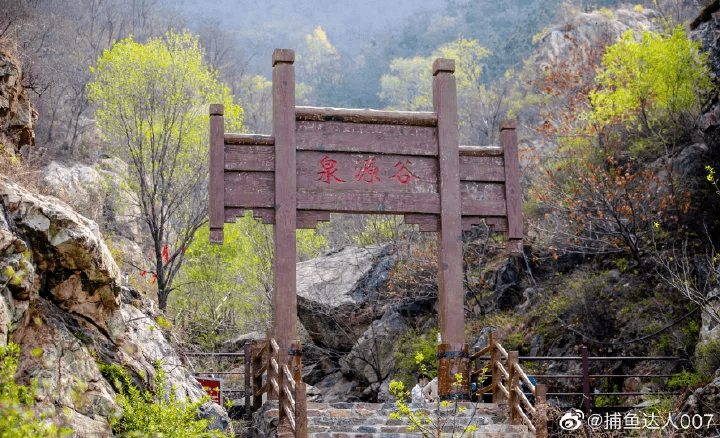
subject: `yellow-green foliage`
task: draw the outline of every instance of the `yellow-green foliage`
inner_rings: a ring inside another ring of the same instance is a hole
[[[698,373],[702,379],[711,379],[716,370],[720,368],[720,340],[716,339],[714,340],[709,340],[699,344],[696,348],[695,367]]]
[[[689,40],[682,26],[678,26],[671,34],[660,34],[644,30],[639,41],[634,30],[627,31],[620,40],[608,47],[602,61],[602,66],[596,79],[601,88],[590,95],[595,119],[603,124],[620,122],[629,125],[635,125],[638,121],[646,127],[651,127],[660,120],[669,117],[676,117],[680,112],[698,110],[702,93],[709,91],[712,87],[707,64],[707,53],[700,53],[700,44]]]
[[[603,7],[596,11],[596,12],[603,16],[605,18],[609,20],[613,20],[614,19],[614,15],[613,11],[605,7]]]
[[[362,247],[393,242],[398,242],[404,225],[404,220],[402,216],[385,216],[371,215],[366,218],[364,226],[360,234],[349,236],[355,244]]]
[[[228,320],[233,321],[237,330],[254,330],[269,319],[270,304],[267,300],[267,292],[272,286],[273,235],[272,227],[258,222],[249,211],[234,223],[226,224],[224,231],[224,245],[209,244],[209,229],[207,225],[199,229],[193,242],[185,253],[185,262],[179,278],[180,292],[171,298],[170,305],[176,318],[182,320],[189,319],[193,329],[198,331],[195,340],[206,343],[206,347],[211,348],[213,342],[220,340],[219,326],[227,327]],[[325,246],[325,239],[313,230],[296,230],[298,255],[302,258],[316,257]]]
[[[43,419],[35,416],[31,407],[34,403],[34,395],[35,389],[34,385],[28,387],[16,384],[14,380],[17,369],[20,347],[16,344],[10,343],[6,346],[0,346],[0,438],[42,438],[68,436],[71,431],[66,429],[59,429],[53,425],[46,424]]]
[[[95,74],[94,81],[88,84],[89,97],[98,104],[96,116],[103,135],[117,147],[123,147],[127,143],[141,147],[145,145],[143,158],[150,160],[159,158],[151,155],[158,152],[163,142],[182,142],[180,151],[191,155],[195,152],[206,154],[206,136],[209,124],[208,103],[221,103],[225,105],[225,118],[228,130],[241,130],[242,108],[233,104],[229,89],[216,81],[216,74],[203,64],[203,51],[199,44],[197,37],[187,32],[179,33],[169,31],[164,37],[151,39],[145,44],[136,43],[131,36],[115,44],[98,59],[97,66],[90,70]],[[194,158],[207,158],[199,155]],[[159,146],[153,150],[152,145]]]
[[[96,118],[103,136],[108,142],[110,150],[129,163],[128,186],[135,194],[153,244],[153,280],[157,287],[159,306],[164,311],[174,278],[183,262],[183,253],[192,241],[195,231],[205,220],[207,204],[209,104],[224,104],[225,129],[236,132],[242,129],[242,109],[233,102],[228,88],[217,81],[215,72],[202,63],[204,54],[197,37],[187,32],[179,33],[170,31],[162,37],[151,39],[144,44],[137,43],[130,37],[115,44],[98,59],[93,81],[88,84],[88,97],[97,104]]]
[[[438,363],[436,355],[437,351],[437,329],[432,329],[430,332],[422,334],[415,330],[411,330],[405,335],[401,339],[398,343],[398,349],[396,353],[398,372],[397,376],[400,377],[403,384],[410,387],[415,384],[417,375],[421,372],[427,374],[432,378],[437,374],[437,367]]]
[[[112,382],[118,392],[117,401],[122,409],[122,414],[118,417],[111,418],[112,431],[119,437],[145,437],[206,438],[223,437],[227,436],[219,432],[207,430],[208,420],[198,418],[198,408],[208,400],[207,396],[193,403],[185,401],[177,401],[174,387],[166,390],[166,377],[160,366],[156,363],[156,377],[154,383],[154,391],[142,391],[133,384],[127,372],[121,367],[117,365],[98,364],[104,377]]]
[[[699,386],[703,381],[699,375],[695,373],[688,372],[686,369],[681,372],[668,380],[668,388],[676,390],[685,390],[689,388],[695,388]]]
[[[489,50],[479,45],[478,41],[460,38],[440,47],[430,57],[398,58],[393,60],[390,65],[391,74],[382,75],[380,97],[388,102],[388,109],[415,110],[430,110],[432,106],[432,66],[435,58],[447,58],[455,60],[455,74],[459,96],[469,92],[477,92],[480,86],[479,82],[483,66],[481,60],[491,54]]]
[[[389,414],[390,419],[400,420],[404,419],[408,424],[408,431],[420,434],[426,438],[440,438],[446,436],[468,436],[478,429],[473,423],[474,415],[468,420],[461,420],[459,416],[466,411],[466,408],[459,405],[458,401],[438,401],[437,405],[439,409],[431,411],[424,409],[412,409],[408,402],[410,398],[410,391],[405,390],[406,386],[400,381],[392,380],[389,386],[390,393],[396,398],[396,411]],[[459,388],[462,384],[462,374],[455,373],[455,380],[452,385]],[[461,423],[467,421],[466,425]]]

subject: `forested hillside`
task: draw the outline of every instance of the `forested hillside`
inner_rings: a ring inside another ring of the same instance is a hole
[[[525,253],[508,257],[502,235],[483,225],[463,234],[466,335],[469,345],[479,345],[495,329],[505,345],[525,355],[569,356],[586,346],[594,355],[675,356],[678,360],[647,368],[616,362],[601,365],[611,373],[676,375],[658,382],[597,380],[599,393],[626,386],[638,392],[658,389],[683,395],[662,397],[658,413],[707,412],[720,408],[710,394],[717,389],[720,364],[719,255],[720,168],[717,18],[718,3],[677,0],[639,1],[619,5],[610,1],[461,0],[401,2],[383,14],[381,1],[323,12],[324,2],[193,2],[106,0],[0,0],[0,104],[3,184],[16,183],[34,193],[54,196],[90,220],[106,250],[116,264],[103,279],[115,293],[111,300],[92,301],[103,318],[125,305],[139,307],[182,353],[236,351],[249,340],[263,337],[272,316],[272,228],[247,214],[225,227],[225,245],[210,245],[207,214],[209,104],[224,103],[226,132],[271,133],[270,55],[276,46],[296,50],[296,104],[412,111],[432,111],[432,62],[437,58],[455,59],[460,145],[497,145],[500,119],[518,120]],[[313,230],[297,230],[299,328],[304,346],[303,377],[324,401],[389,401],[391,380],[408,380],[423,367],[434,370],[437,321],[437,237],[404,223],[401,216],[337,215]],[[7,244],[0,275],[8,301],[32,308],[35,297],[71,306],[63,291],[67,280],[39,280],[49,261]],[[80,342],[95,346],[105,333],[113,341],[95,350],[106,363],[100,385],[109,407],[112,391],[134,398],[127,376],[111,366],[121,362],[111,317]],[[22,227],[40,227],[54,246],[54,226],[17,207],[14,185],[2,197],[7,216],[23,224],[16,240],[25,242]],[[23,306],[4,303],[0,347],[29,339],[30,316],[16,332]],[[234,371],[237,365],[178,355],[194,371]],[[120,423],[104,420],[92,424],[122,436],[129,418]],[[648,401],[645,397],[611,400],[628,408]],[[152,369],[149,359],[133,359],[130,370]],[[61,275],[85,279],[68,265]],[[78,402],[72,407],[81,415],[94,416]],[[34,353],[25,352],[19,358],[31,362]],[[94,291],[105,283],[87,280]],[[38,286],[26,280],[38,273]],[[17,232],[10,219],[7,233]]]

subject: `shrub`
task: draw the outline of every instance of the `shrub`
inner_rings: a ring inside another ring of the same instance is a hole
[[[690,41],[681,24],[665,35],[644,30],[639,41],[634,31],[628,31],[615,43],[607,48],[597,79],[600,89],[590,93],[594,117],[601,125],[620,124],[639,129],[647,136],[660,141],[649,142],[650,145],[666,143],[665,146],[671,148],[688,127],[694,127],[692,121],[698,114],[708,94],[714,87],[710,78],[707,60],[708,54],[700,52],[700,43]]]
[[[431,378],[435,377],[438,363],[436,354],[437,352],[437,329],[432,329],[429,333],[421,334],[414,330],[410,331],[400,339],[398,351],[396,352],[398,369],[398,376],[405,387],[412,387],[416,382],[416,377],[420,372],[428,374]]]
[[[408,403],[410,396],[409,391],[405,391],[405,386],[402,382],[393,380],[390,385],[390,391],[396,398],[396,404],[397,410],[389,415],[391,419],[408,421],[408,431],[419,434],[426,438],[438,438],[448,435],[447,430],[451,431],[449,436],[460,437],[472,436],[473,432],[477,430],[477,426],[473,422],[473,416],[468,419],[459,417],[467,408],[463,406],[457,401],[437,401],[437,408],[431,411],[424,409],[412,409]],[[452,386],[462,386],[462,374],[455,374],[455,381]]]
[[[683,370],[681,373],[676,375],[668,380],[668,387],[671,389],[679,389],[683,390],[689,388],[694,388],[699,386],[703,381],[697,373],[693,373]]]
[[[47,424],[40,418],[36,417],[31,407],[34,403],[35,383],[28,387],[16,384],[14,380],[17,369],[20,347],[16,344],[10,343],[6,346],[0,346],[0,438],[39,438],[68,436],[71,431],[67,429],[60,429],[53,425]]]
[[[195,402],[177,401],[175,387],[166,388],[166,375],[156,362],[156,376],[154,382],[154,390],[141,390],[133,384],[130,377],[125,369],[117,365],[99,364],[100,369],[104,377],[112,382],[118,393],[116,401],[122,408],[122,415],[111,419],[112,431],[120,437],[147,437],[202,438],[225,437],[221,432],[207,430],[208,421],[204,419],[198,419],[198,408],[209,400],[207,396]]]
[[[699,376],[704,380],[709,380],[716,372],[720,367],[720,339],[713,339],[699,344],[696,349],[695,360],[695,367]]]

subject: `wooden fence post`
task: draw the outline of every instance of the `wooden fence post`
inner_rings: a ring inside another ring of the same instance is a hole
[[[296,382],[295,401],[295,415],[296,427],[295,438],[307,438],[307,406],[306,385],[303,381]]]
[[[587,347],[583,345],[582,350],[582,359],[583,381],[583,402],[585,409],[586,415],[589,415],[592,409],[589,379],[589,355]]]
[[[285,408],[290,406],[290,402],[287,398],[287,395],[285,390],[288,386],[287,379],[283,370],[283,365],[280,366],[278,377],[279,394],[278,401],[279,419],[276,433],[277,437],[286,437],[288,438],[292,436],[292,431],[290,425],[290,420],[285,409]]]
[[[272,345],[271,338],[268,339],[267,362],[267,383],[268,387],[267,396],[267,400],[279,400],[279,393],[271,383],[273,380],[278,383],[278,387],[279,389],[281,370],[276,371],[272,364],[272,358],[280,365],[279,358],[279,351],[275,350]]]
[[[490,365],[491,369],[491,376],[493,388],[492,397],[492,402],[498,405],[501,405],[508,402],[507,401],[504,394],[501,390],[497,390],[498,386],[502,385],[503,377],[500,371],[499,366],[501,359],[501,354],[493,335],[492,331],[489,335],[489,340],[491,361]]]
[[[546,394],[547,388],[545,384],[537,384],[536,387],[535,403],[536,415],[533,422],[536,429],[536,438],[548,438],[547,415],[547,403]]]
[[[256,411],[262,407],[262,393],[260,392],[263,387],[262,374],[258,376],[256,374],[263,366],[264,359],[262,343],[253,343],[252,350],[253,351],[252,355],[251,368],[253,383],[252,382],[253,398],[252,410]]]
[[[243,367],[244,373],[244,390],[245,388],[244,397],[244,403],[246,416],[248,416],[251,411],[251,400],[252,394],[254,390],[252,386],[252,378],[251,380],[252,372],[252,343],[248,341],[243,345],[244,357],[244,363]]]
[[[519,407],[519,399],[516,390],[519,386],[520,382],[520,376],[516,369],[519,362],[519,353],[516,351],[512,351],[508,353],[507,370],[509,374],[508,390],[509,394],[508,407],[510,414],[510,424],[514,425],[523,423],[518,411]]]

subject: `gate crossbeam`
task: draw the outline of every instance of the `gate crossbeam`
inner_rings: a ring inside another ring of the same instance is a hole
[[[508,250],[522,252],[522,227],[516,126],[513,120],[501,122],[501,146],[459,146],[458,141],[457,101],[453,59],[437,59],[433,66],[433,112],[418,112],[302,107],[295,106],[294,51],[277,49],[273,54],[273,132],[272,136],[224,133],[222,105],[210,105],[210,241],[222,244],[224,223],[231,222],[249,210],[264,223],[274,224],[274,264],[273,328],[270,335],[277,340],[280,350],[280,363],[294,362],[293,374],[299,382],[300,360],[292,360],[299,350],[296,325],[296,228],[313,228],[321,221],[328,221],[332,212],[404,215],[406,223],[418,224],[421,231],[437,232],[440,251],[438,283],[441,342],[438,346],[440,397],[464,399],[469,397],[469,348],[464,338],[462,255],[462,231],[483,222],[506,234]],[[453,385],[457,373],[463,375],[462,386]]]

